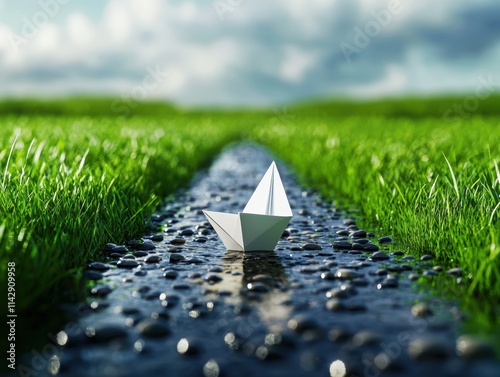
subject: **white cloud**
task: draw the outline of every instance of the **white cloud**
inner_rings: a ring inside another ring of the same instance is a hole
[[[413,90],[443,90],[471,85],[481,72],[495,70],[492,56],[497,56],[500,39],[495,37],[494,23],[496,0],[480,0],[474,5],[467,1],[445,0],[438,2],[402,2],[402,9],[379,34],[348,63],[338,45],[343,41],[352,43],[355,27],[363,28],[373,17],[373,10],[387,9],[388,0],[354,0],[348,3],[341,0],[307,0],[243,1],[221,20],[213,8],[211,1],[108,0],[99,18],[90,16],[80,4],[70,3],[64,14],[55,16],[15,52],[7,36],[13,31],[0,21],[0,70],[4,73],[0,87],[0,95],[17,94],[60,94],[72,92],[128,93],[147,75],[148,67],[160,66],[172,74],[147,94],[152,97],[163,97],[186,103],[266,103],[336,93],[363,95],[393,94]],[[475,17],[490,17],[472,30],[465,20],[471,11]]]

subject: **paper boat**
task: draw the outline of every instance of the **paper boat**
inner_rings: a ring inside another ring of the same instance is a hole
[[[236,214],[208,211],[203,211],[208,220],[219,236],[228,250],[245,251],[273,251],[278,241],[293,215],[278,171],[274,161],[261,180],[248,202],[243,211]]]

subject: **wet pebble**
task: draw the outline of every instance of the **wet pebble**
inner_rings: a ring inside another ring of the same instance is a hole
[[[381,251],[377,251],[371,255],[371,259],[374,260],[386,260],[391,258],[385,253],[386,252]]]
[[[307,243],[301,246],[305,250],[322,250],[322,247],[320,245],[312,243]]]
[[[172,263],[176,263],[182,261],[183,261],[187,258],[184,255],[180,254],[171,254],[170,253],[169,260]]]
[[[424,255],[419,259],[422,261],[428,261],[433,259],[435,258],[431,255]]]
[[[117,266],[118,268],[122,268],[131,269],[136,267],[139,265],[138,262],[132,259],[122,259],[118,261]]]
[[[332,311],[342,311],[347,310],[347,306],[340,300],[337,298],[333,298],[329,300],[328,300],[325,305],[327,310]]]
[[[175,238],[171,240],[170,239],[170,244],[175,245],[182,245],[186,243],[186,240],[182,238]]]
[[[379,238],[378,241],[380,244],[391,244],[393,242],[392,238],[388,236],[386,236]]]
[[[352,279],[356,278],[360,276],[360,274],[356,272],[351,269],[341,268],[342,269],[338,269],[335,273],[335,276],[340,279]]]
[[[94,342],[101,343],[110,341],[115,339],[127,337],[128,333],[127,328],[125,325],[109,323],[104,324],[98,324],[94,326],[90,326],[85,329],[85,334],[90,342]]]
[[[208,274],[204,277],[204,280],[211,284],[215,284],[220,282],[223,280],[222,277],[216,274],[212,273]]]
[[[89,264],[89,268],[94,270],[101,271],[106,271],[110,269],[110,266],[107,264],[99,262],[93,262]]]
[[[261,282],[251,282],[253,283],[248,283],[247,286],[248,290],[252,292],[264,293],[269,291],[270,290],[268,286],[265,284]]]
[[[170,330],[168,326],[162,321],[150,319],[148,319],[140,322],[137,326],[137,330],[142,336],[152,338],[164,337],[170,334]]]
[[[370,244],[365,244],[363,248],[363,250],[370,252],[374,251],[378,251],[379,249],[379,247],[377,245],[369,243]]]
[[[418,317],[425,317],[429,316],[433,314],[432,311],[429,306],[425,303],[419,303],[415,305],[411,308],[411,312],[413,316]]]
[[[85,278],[89,280],[99,280],[103,279],[103,274],[100,272],[93,270],[86,270],[84,274]]]
[[[452,268],[447,271],[447,274],[457,277],[461,277],[463,274],[463,269],[459,268]]]
[[[424,337],[420,337],[411,341],[408,347],[408,354],[413,358],[418,360],[435,359],[444,359],[448,357],[451,353],[451,348],[448,342],[441,337],[433,336],[426,336]]]
[[[145,259],[145,263],[159,263],[161,260],[161,256],[159,255],[150,255]]]
[[[179,354],[186,356],[191,356],[195,355],[199,353],[201,348],[198,342],[197,342],[192,339],[183,338],[178,341],[177,346],[178,347],[176,347]]]
[[[456,344],[456,350],[458,355],[463,357],[467,359],[487,359],[495,357],[495,350],[491,344],[475,336],[467,335],[463,335],[457,339]]]
[[[177,278],[179,273],[173,270],[166,270],[163,275],[164,277],[164,278],[172,280]]]
[[[366,238],[367,234],[365,230],[361,229],[360,230],[356,230],[349,233],[349,236],[353,238]]]

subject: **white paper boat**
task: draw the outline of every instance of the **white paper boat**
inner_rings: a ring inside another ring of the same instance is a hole
[[[228,250],[245,251],[273,251],[278,241],[293,215],[278,171],[275,162],[272,163],[249,200],[243,211],[236,214],[208,211],[203,211],[208,220],[219,236]]]

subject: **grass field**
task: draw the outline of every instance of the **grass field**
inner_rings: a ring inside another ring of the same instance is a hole
[[[180,110],[157,103],[137,105],[127,118],[115,118],[110,112],[112,100],[75,100],[54,102],[14,101],[0,103],[0,168],[2,189],[0,193],[0,284],[5,287],[6,261],[15,261],[17,267],[18,311],[53,305],[52,292],[65,290],[68,275],[72,279],[89,258],[97,258],[102,243],[123,240],[141,234],[148,216],[163,197],[188,181],[192,174],[207,162],[229,141],[248,137],[267,145],[293,167],[306,182],[319,190],[327,200],[346,203],[359,209],[362,225],[397,238],[400,247],[412,254],[432,253],[444,267],[462,267],[465,271],[462,283],[436,287],[445,290],[445,295],[458,298],[473,313],[469,322],[475,331],[490,332],[500,323],[497,304],[500,298],[500,141],[498,97],[491,97],[466,117],[447,122],[443,116],[447,109],[463,102],[461,98],[412,99],[359,103],[341,101],[308,103],[280,109],[218,111],[212,110]]]

